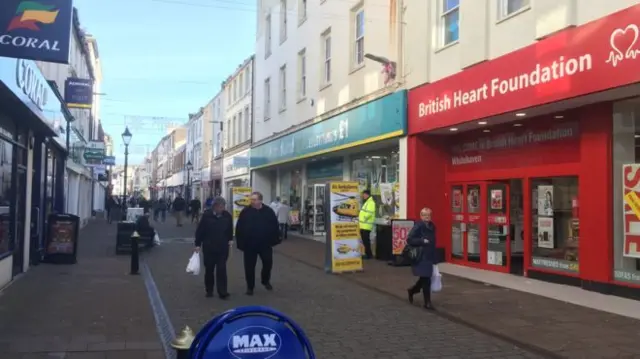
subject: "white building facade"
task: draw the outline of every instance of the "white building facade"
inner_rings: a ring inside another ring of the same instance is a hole
[[[224,155],[222,173],[223,178],[222,193],[230,199],[230,187],[246,187],[250,186],[249,156],[252,133],[252,113],[254,57],[252,56],[241,64],[233,74],[223,83],[223,90],[226,103],[223,130],[224,145],[222,150]]]
[[[186,125],[187,132],[186,149],[187,163],[191,163],[192,169],[188,171],[188,181],[189,191],[185,195],[188,200],[201,196],[202,180],[202,170],[206,164],[203,160],[203,137],[204,129],[203,114],[204,108],[201,108],[197,113],[189,115],[189,119]]]
[[[405,115],[405,95],[401,76],[395,76],[401,69],[402,47],[401,2],[381,0],[359,1],[317,1],[263,0],[259,9],[255,60],[253,141],[251,153],[252,187],[264,194],[267,202],[278,196],[290,203],[294,211],[304,211],[305,207],[321,212],[320,204],[324,183],[337,180],[357,180],[362,190],[369,188],[378,199],[382,189],[399,187],[403,181],[400,165],[406,128]],[[325,233],[319,217],[316,224],[309,224],[317,234]],[[391,207],[392,216],[404,215]]]
[[[223,164],[224,134],[224,128],[226,121],[226,100],[224,88],[222,85],[220,92],[210,101],[211,111],[211,123],[205,123],[205,126],[210,126],[211,134],[211,158],[209,163],[210,173],[211,189],[214,195],[218,195],[222,194],[223,173],[222,168]]]

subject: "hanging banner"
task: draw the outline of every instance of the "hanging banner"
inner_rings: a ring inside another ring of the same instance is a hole
[[[233,221],[234,235],[235,233],[235,227],[241,211],[246,207],[250,206],[250,196],[252,192],[252,189],[247,187],[232,187],[231,191],[232,193],[232,199],[233,211],[232,215],[233,217]]]
[[[327,187],[325,203],[330,203],[327,209],[330,213],[328,215],[330,231],[326,232],[327,239],[326,242],[326,271],[334,273],[361,271],[363,267],[362,255],[360,250],[361,244],[357,219],[359,215],[360,206],[358,198],[359,194],[359,182],[332,182],[327,184]]]
[[[0,57],[7,57],[65,64],[69,64],[69,45],[71,37],[72,15],[72,0],[25,1],[21,0],[1,0],[0,5]]]
[[[622,169],[623,189],[623,211],[624,215],[623,228],[624,238],[623,257],[640,258],[640,164],[625,164]]]
[[[91,79],[73,78],[67,78],[65,82],[65,101],[68,108],[91,109],[93,97],[93,82]]]

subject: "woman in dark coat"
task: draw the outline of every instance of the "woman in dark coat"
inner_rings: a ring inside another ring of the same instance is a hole
[[[435,262],[436,242],[436,230],[435,226],[431,220],[432,211],[428,208],[423,208],[420,213],[421,221],[415,224],[408,236],[407,241],[408,245],[422,248],[422,255],[419,261],[412,265],[412,271],[413,275],[419,277],[414,285],[408,289],[408,298],[410,303],[413,303],[413,296],[422,291],[424,299],[424,307],[430,310],[434,310],[431,300],[431,279]]]

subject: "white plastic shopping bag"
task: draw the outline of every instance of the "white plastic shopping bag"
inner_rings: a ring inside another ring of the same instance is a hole
[[[155,233],[154,238],[154,245],[159,245],[161,244],[160,239],[157,233]]]
[[[195,275],[199,275],[201,266],[199,253],[194,252],[189,261],[185,272]]]
[[[433,269],[431,281],[431,292],[440,292],[442,289],[442,277],[437,265],[433,265]]]

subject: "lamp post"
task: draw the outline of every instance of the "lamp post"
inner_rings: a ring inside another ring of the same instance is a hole
[[[185,196],[185,198],[187,202],[190,201],[191,193],[191,189],[190,172],[192,171],[193,167],[193,166],[190,160],[189,160],[186,166],[187,170],[187,196]]]
[[[125,159],[124,164],[123,195],[124,201],[123,208],[126,212],[127,198],[127,177],[128,157],[129,153],[128,151],[128,147],[132,138],[132,135],[127,126],[125,130],[122,134],[122,139],[125,146],[125,154],[124,152]]]

